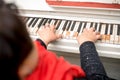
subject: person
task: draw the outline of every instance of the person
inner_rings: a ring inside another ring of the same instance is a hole
[[[2,0],[0,0],[0,80],[10,80],[8,79],[15,80],[112,80],[107,75],[103,66],[103,65],[100,60],[94,44],[95,41],[100,38],[100,34],[96,33],[93,28],[88,29],[84,29],[83,33],[77,37],[77,40],[80,45],[80,51],[81,67],[77,65],[71,64],[62,57],[58,57],[52,52],[47,50],[47,45],[51,42],[61,38],[61,35],[55,34],[55,27],[56,26],[47,24],[41,27],[38,31],[39,38],[34,41],[31,39],[24,23],[22,19],[19,15],[16,5],[8,4],[6,3]]]

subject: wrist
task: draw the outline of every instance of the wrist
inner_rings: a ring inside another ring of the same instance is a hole
[[[47,41],[48,40],[43,37],[39,37],[40,40],[42,40],[42,43],[43,41],[46,46],[50,43]]]
[[[78,41],[80,45],[81,45],[86,42],[93,42],[94,44],[94,41],[90,40],[80,40],[82,41]]]
[[[38,38],[39,39],[35,39],[39,42],[41,42],[39,43],[47,49],[47,46],[44,41]]]
[[[50,43],[44,39],[41,39],[47,47],[48,44]]]

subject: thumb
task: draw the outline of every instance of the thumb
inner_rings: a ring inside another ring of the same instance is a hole
[[[101,35],[97,35],[96,37],[97,39],[101,39]]]
[[[58,39],[62,38],[62,34],[56,34],[56,38]]]

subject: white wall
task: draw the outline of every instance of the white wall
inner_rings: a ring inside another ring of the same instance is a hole
[[[13,2],[17,4],[19,8],[26,9],[39,10],[51,10],[53,8],[49,7],[49,6],[46,2],[45,0],[5,0],[8,2]]]

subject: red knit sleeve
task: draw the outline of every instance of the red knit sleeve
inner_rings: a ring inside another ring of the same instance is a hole
[[[59,57],[59,58],[55,55],[56,54],[47,50],[42,46],[41,46],[39,42],[36,41],[35,43],[37,47],[39,57],[39,61],[38,65],[35,70],[32,74],[28,76],[27,80],[73,80],[73,77],[85,77],[85,73],[84,72],[81,68],[80,66],[70,64],[70,63],[66,61],[63,57]]]

